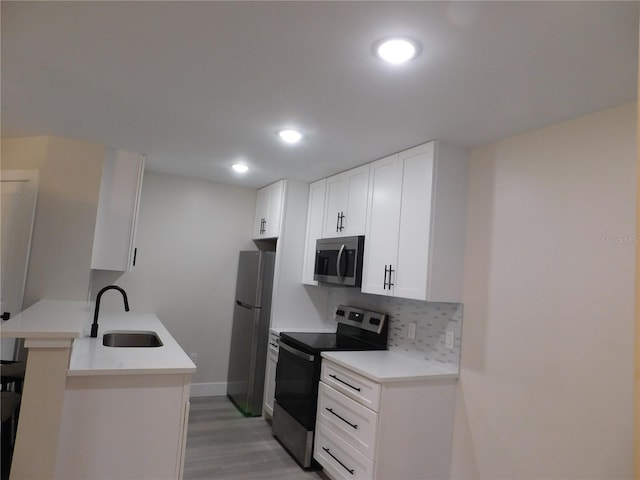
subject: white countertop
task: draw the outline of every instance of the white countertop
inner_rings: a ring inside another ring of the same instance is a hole
[[[34,339],[52,339],[75,338],[80,336],[86,323],[92,321],[93,309],[91,302],[82,301],[42,300],[20,313],[15,315],[9,320],[0,324],[0,337]]]
[[[196,366],[154,314],[144,314],[131,312],[113,313],[104,311],[100,312],[98,338],[90,338],[90,327],[93,320],[94,305],[90,302],[82,301],[42,300],[0,325],[0,336],[11,338],[42,339],[73,339],[68,376],[99,375],[161,374],[168,373],[194,373]],[[159,347],[107,347],[102,344],[102,337],[106,332],[123,330],[148,331],[156,332],[163,344]]]
[[[101,312],[99,318],[99,329],[97,338],[90,338],[90,323],[84,330],[83,335],[73,342],[68,376],[111,375],[194,373],[196,366],[162,324],[155,314],[145,314],[128,312],[116,313]],[[133,331],[155,332],[163,343],[161,347],[109,347],[102,345],[102,336],[106,333],[113,331]]]
[[[381,351],[348,351],[322,352],[321,356],[364,376],[378,383],[440,379],[455,379],[459,377],[459,372],[452,368],[422,359],[411,357],[395,351],[385,350]]]

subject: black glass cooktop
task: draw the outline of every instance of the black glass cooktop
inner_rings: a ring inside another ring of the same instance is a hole
[[[312,353],[319,351],[324,351],[335,350],[337,347],[337,337],[336,333],[308,333],[292,332],[290,333],[281,333],[281,341],[284,341],[302,350]]]
[[[280,334],[281,342],[310,354],[318,355],[323,351],[350,350],[387,350],[388,332],[388,323],[386,314],[364,310],[354,307],[340,305],[336,311],[337,329],[335,333],[300,332],[284,332]]]
[[[341,333],[321,333],[299,332],[283,332],[280,336],[281,341],[311,354],[318,355],[323,351],[354,350],[382,350],[387,349],[387,336],[374,336],[377,338],[371,338],[371,335],[367,336],[367,332],[363,332],[355,329],[347,334]]]

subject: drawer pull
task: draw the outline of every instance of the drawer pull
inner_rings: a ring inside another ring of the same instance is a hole
[[[346,423],[353,428],[356,429],[358,428],[358,425],[350,422],[338,414],[334,412],[335,411],[331,408],[325,407],[325,409],[335,416],[341,420]]]
[[[360,392],[362,390],[358,387],[356,387],[342,380],[335,375],[333,374],[331,374],[328,376],[343,384],[347,386],[356,391]]]
[[[346,465],[330,452],[330,448],[322,447],[323,450],[329,455],[337,462],[346,470],[352,475],[354,474],[354,470],[353,469],[349,469]]]

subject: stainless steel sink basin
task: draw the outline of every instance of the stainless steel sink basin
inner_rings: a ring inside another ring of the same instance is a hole
[[[103,334],[103,345],[110,347],[159,347],[163,345],[162,342],[155,332],[133,331],[120,331],[116,332],[111,332]]]

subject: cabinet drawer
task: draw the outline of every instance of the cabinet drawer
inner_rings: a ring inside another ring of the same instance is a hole
[[[360,479],[364,480],[373,479],[373,470],[374,466],[373,461],[363,455],[345,442],[329,429],[321,423],[316,423],[316,429],[314,451],[314,457],[323,467],[329,474],[333,478],[337,480],[344,479]]]
[[[374,411],[379,412],[381,386],[380,385],[358,374],[324,359],[322,361],[322,368],[321,381],[328,385]]]
[[[317,421],[333,430],[348,443],[369,458],[374,459],[378,414],[335,390],[320,381],[318,400]]]

